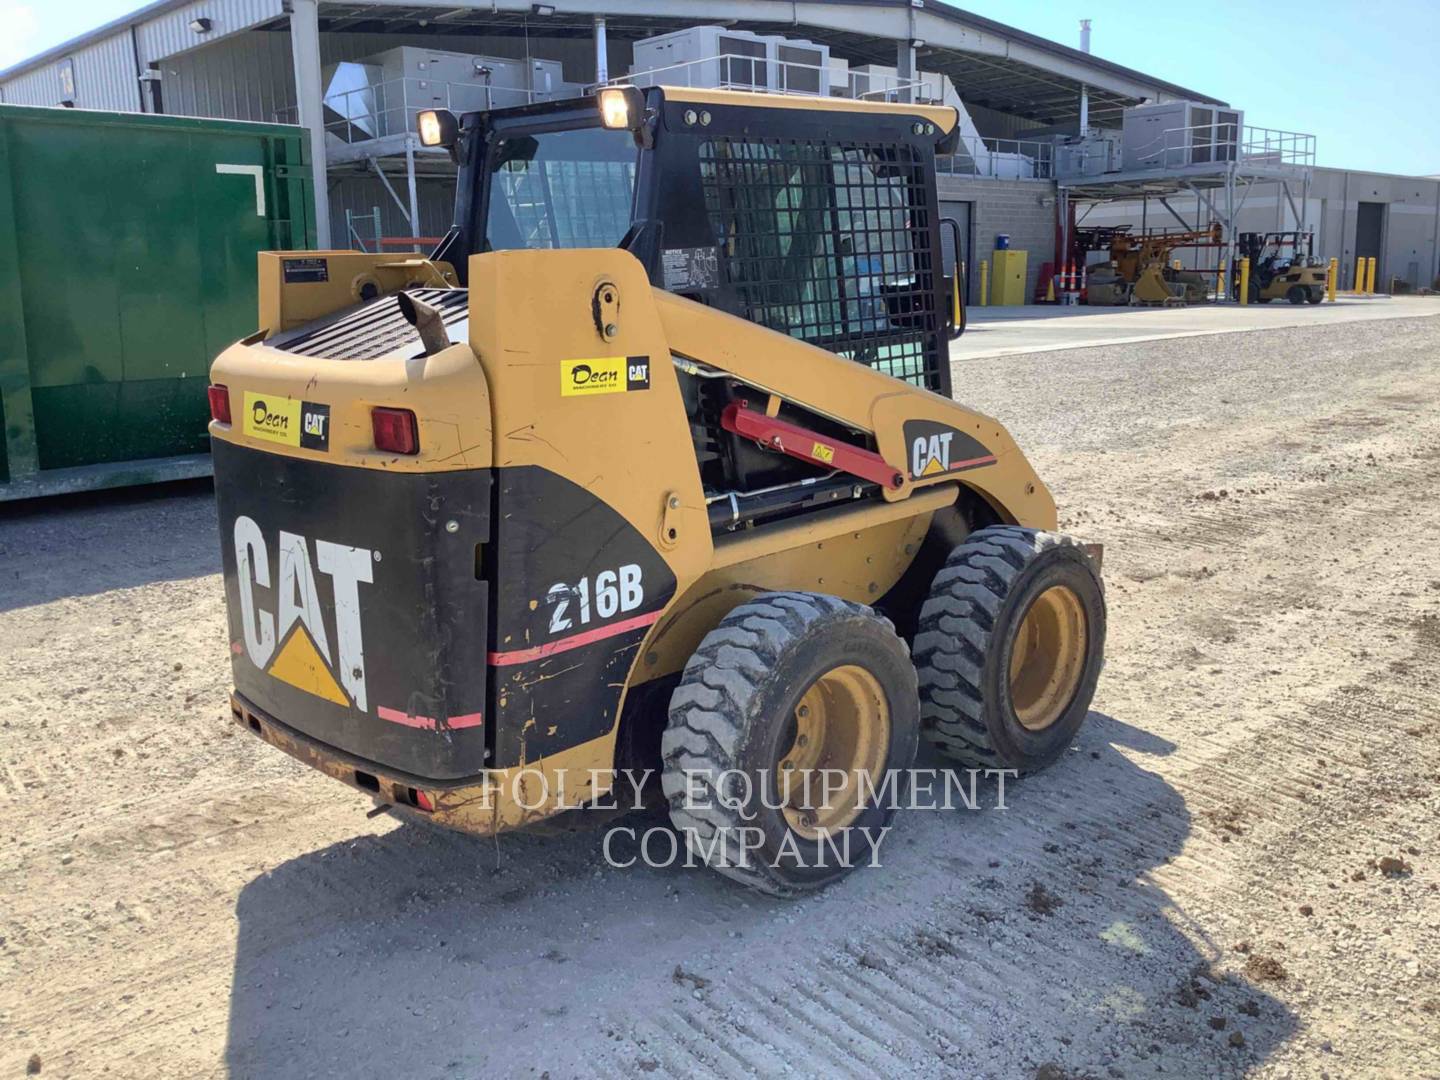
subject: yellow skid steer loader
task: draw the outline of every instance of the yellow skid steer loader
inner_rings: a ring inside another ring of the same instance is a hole
[[[826,856],[859,831],[884,829],[922,737],[963,766],[1033,771],[1061,755],[1085,717],[1101,666],[1106,622],[1097,551],[1058,534],[1052,497],[1002,425],[951,401],[948,340],[964,328],[958,286],[944,274],[934,160],[956,137],[951,108],[627,85],[587,98],[463,116],[421,114],[422,140],[450,148],[459,165],[455,226],[429,259],[328,251],[261,255],[261,328],[213,362],[211,423],[238,722],[270,743],[406,815],[481,834],[531,825],[628,791],[622,770],[656,770],[675,828],[715,868],[771,894],[821,887],[849,868]]]

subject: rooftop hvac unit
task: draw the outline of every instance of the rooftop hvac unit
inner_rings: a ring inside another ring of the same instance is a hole
[[[671,85],[829,95],[829,47],[773,35],[762,35],[715,26],[698,26],[637,41],[634,45],[630,81],[640,86]]]
[[[542,59],[509,59],[404,46],[386,50],[360,61],[331,64],[324,72],[327,131],[345,141],[354,142],[413,131],[415,115],[423,109],[446,108],[457,114],[512,106],[578,95],[579,85],[564,82],[561,62]]]
[[[1114,130],[1093,129],[1085,136],[1055,135],[1050,137],[1054,145],[1055,176],[1060,179],[1092,177],[1120,171],[1122,167],[1121,132]]]
[[[1121,143],[1122,166],[1125,171],[1178,168],[1238,161],[1243,128],[1243,111],[1190,102],[1169,102],[1128,108],[1123,113]]]
[[[830,55],[828,47],[807,41],[772,36],[767,38],[771,51],[772,69],[774,73],[773,85],[779,92],[829,96]]]

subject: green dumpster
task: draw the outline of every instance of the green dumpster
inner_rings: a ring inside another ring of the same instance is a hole
[[[315,247],[313,193],[306,132],[298,127],[200,119],[0,105],[0,431],[0,500],[208,474],[206,373],[213,356],[257,326],[257,251]]]

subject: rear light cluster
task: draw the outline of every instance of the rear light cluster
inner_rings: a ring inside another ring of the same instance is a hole
[[[380,450],[405,455],[414,455],[419,453],[418,428],[417,419],[413,411],[406,409],[377,407],[372,409],[372,428],[375,447]],[[211,419],[221,424],[230,425],[232,421],[229,389],[223,384],[210,384],[207,391]]]
[[[375,447],[380,450],[406,455],[415,455],[419,451],[417,422],[415,414],[411,410],[383,407],[372,408],[372,428]]]
[[[208,386],[207,392],[211,418],[216,422],[228,425],[232,423],[229,393],[228,389],[225,385],[213,384]]]

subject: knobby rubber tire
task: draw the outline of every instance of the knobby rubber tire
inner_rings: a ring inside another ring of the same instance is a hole
[[[1103,661],[1106,615],[1103,587],[1093,564],[1078,543],[1066,535],[1014,526],[993,526],[975,532],[953,551],[937,575],[922,609],[913,651],[919,678],[923,737],[943,755],[967,766],[1033,772],[1050,764],[1070,745],[1088,710]],[[1086,618],[1085,659],[1075,691],[1062,714],[1050,727],[1036,733],[1021,726],[1009,697],[1010,648],[1029,603],[1051,585],[1065,585],[1078,596]]]
[[[884,770],[909,770],[919,745],[919,705],[915,670],[904,642],[889,621],[869,607],[824,594],[778,592],[763,595],[734,609],[704,639],[689,661],[671,698],[668,725],[662,737],[662,784],[673,824],[693,853],[722,874],[770,895],[789,896],[828,885],[854,866],[821,869],[773,864],[789,829],[781,812],[758,806],[753,778],[749,805],[723,805],[720,799],[739,799],[746,791],[736,774],[775,768],[786,722],[815,679],[837,665],[858,664],[874,675],[885,695],[891,730]],[[716,850],[716,838],[744,828],[762,828],[765,834],[765,848],[743,861]],[[846,829],[886,827],[895,812],[895,799],[868,806]],[[797,846],[809,857],[816,849],[801,840]],[[722,793],[715,787],[723,777],[732,789]],[[874,778],[874,787],[879,791],[883,777]],[[855,850],[866,851],[857,838]]]

